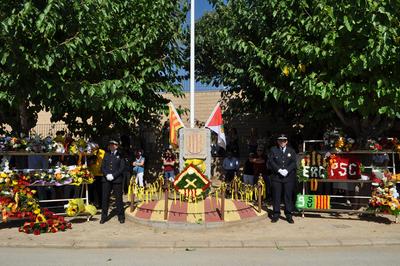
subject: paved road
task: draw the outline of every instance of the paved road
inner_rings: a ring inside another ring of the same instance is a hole
[[[0,248],[1,265],[30,266],[38,265],[42,266],[51,265],[145,265],[257,265],[303,265],[307,266],[314,265],[338,265],[342,266],[349,265],[353,266],[362,265],[383,265],[387,266],[396,265],[400,265],[400,255],[398,251],[399,246],[387,247],[352,247],[330,248],[303,248],[281,249],[217,249],[192,249],[188,250],[184,249],[55,249],[51,248],[47,249],[37,248]]]

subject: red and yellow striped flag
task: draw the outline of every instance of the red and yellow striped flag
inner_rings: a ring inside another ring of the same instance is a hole
[[[178,147],[178,137],[177,139],[178,134],[178,130],[183,127],[184,127],[184,125],[175,108],[171,102],[168,103],[169,108],[169,112],[170,130],[170,143],[174,148]]]

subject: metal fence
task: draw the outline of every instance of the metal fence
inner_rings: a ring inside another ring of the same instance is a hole
[[[63,123],[53,123],[51,124],[38,124],[33,128],[31,129],[30,133],[33,134],[37,134],[43,136],[55,136],[57,131],[58,131],[62,130],[67,131],[67,125]]]

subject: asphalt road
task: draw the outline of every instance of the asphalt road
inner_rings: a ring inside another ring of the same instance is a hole
[[[342,266],[349,265],[353,266],[362,265],[383,265],[387,266],[400,264],[399,246],[376,246],[374,247],[354,247],[320,248],[264,249],[246,249],[242,248],[224,249],[217,248],[213,249],[102,249],[75,249],[11,248],[0,248],[1,265],[28,266],[38,265],[42,266],[49,265],[231,265],[304,265],[308,266],[315,265],[338,265]]]

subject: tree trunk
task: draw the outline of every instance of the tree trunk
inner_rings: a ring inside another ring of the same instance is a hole
[[[19,117],[19,127],[17,131],[26,135],[28,135],[30,128],[29,124],[28,103],[24,101],[18,105]]]
[[[394,122],[392,119],[386,118],[382,119],[382,117],[378,114],[375,116],[370,116],[362,118],[356,113],[346,113],[336,106],[332,104],[333,109],[345,128],[349,129],[353,132],[355,139],[361,149],[368,149],[368,139],[376,139],[383,136],[383,134],[393,127]]]

